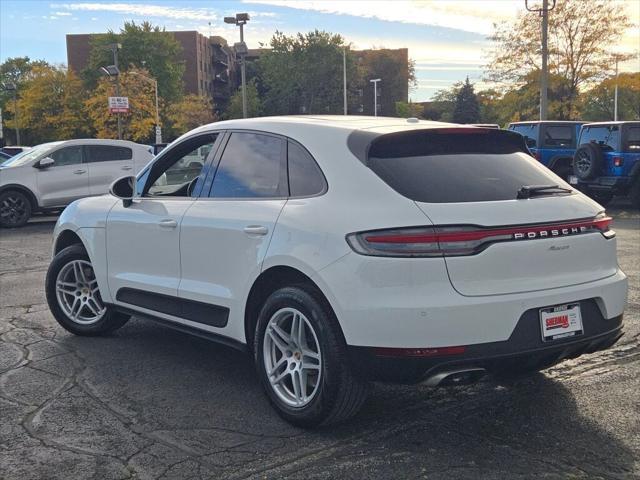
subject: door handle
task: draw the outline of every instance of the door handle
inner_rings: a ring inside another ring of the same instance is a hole
[[[77,169],[79,170],[75,170],[73,173],[78,175],[86,173],[86,170],[82,169]]]
[[[251,225],[247,226],[243,229],[246,234],[251,235],[261,235],[259,236],[266,235],[268,232],[268,228],[264,226],[256,225]]]
[[[130,166],[124,166],[120,169],[123,170],[132,170],[132,167]]]
[[[170,219],[164,219],[166,220],[162,220],[159,222],[159,226],[163,228],[172,228],[172,229],[177,227],[177,221]]]

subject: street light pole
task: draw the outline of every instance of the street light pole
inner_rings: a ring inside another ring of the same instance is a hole
[[[343,49],[343,107],[344,115],[347,115],[347,85],[346,62],[346,45]]]
[[[377,116],[377,84],[382,80],[379,78],[375,79],[371,79],[370,82],[374,84],[374,116],[378,117]]]
[[[618,66],[619,58],[616,54],[615,59],[615,80],[614,101],[614,121],[618,121]]]
[[[118,68],[118,51],[121,45],[117,43],[109,44],[109,47],[112,51],[113,55],[114,65],[118,73],[115,78],[116,92],[116,96],[120,98],[119,66]],[[118,139],[121,140],[122,138],[122,131],[121,116],[120,112],[117,112],[117,123]]]
[[[16,135],[16,145],[21,145],[20,135],[19,122],[19,115],[17,103],[17,88],[14,84],[13,92],[14,112],[15,127]]]
[[[246,83],[246,56],[247,50],[246,45],[244,42],[244,35],[243,28],[244,26],[250,18],[248,13],[238,13],[233,17],[224,17],[224,22],[230,24],[234,24],[240,27],[240,40],[239,49],[236,49],[237,53],[240,57],[241,77],[241,86],[242,100],[243,118],[247,118],[247,106]]]

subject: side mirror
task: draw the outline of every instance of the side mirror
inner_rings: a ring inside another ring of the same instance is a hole
[[[37,164],[37,168],[44,169],[52,166],[56,163],[55,162],[52,158],[48,157],[45,157],[40,160]]]
[[[122,177],[112,183],[109,190],[110,194],[122,200],[124,209],[132,204],[134,196],[135,189],[136,177],[132,176],[128,176],[126,177]]]
[[[525,137],[527,147],[531,148],[535,148],[536,146],[536,140],[532,138],[528,137]]]

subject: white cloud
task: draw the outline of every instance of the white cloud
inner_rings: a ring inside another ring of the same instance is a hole
[[[70,11],[111,12],[128,15],[177,19],[183,19],[201,21],[205,20],[208,21],[216,20],[218,17],[214,10],[203,8],[182,8],[159,5],[147,4],[107,3],[64,3],[62,4],[51,4],[52,7]]]
[[[57,11],[53,13],[58,16],[71,16],[72,14],[73,13],[67,12],[65,12]]]
[[[494,22],[510,19],[523,7],[524,2],[520,0],[465,0],[453,1],[431,0],[394,0],[394,2],[378,0],[361,1],[337,0],[242,0],[246,3],[263,4],[333,14],[339,14],[397,22],[414,24],[439,26],[483,34],[490,33]]]

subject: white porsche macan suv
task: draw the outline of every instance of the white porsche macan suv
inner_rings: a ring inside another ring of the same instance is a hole
[[[51,310],[61,326],[78,335],[103,335],[121,327],[132,315],[144,317],[251,352],[267,395],[278,412],[293,424],[308,426],[338,422],[356,413],[366,396],[368,380],[419,382],[435,386],[471,381],[486,373],[515,373],[540,370],[563,360],[610,347],[621,337],[628,279],[617,266],[615,233],[602,207],[564,182],[530,156],[522,137],[513,132],[396,118],[304,116],[225,121],[200,127],[177,139],[137,176],[116,180],[109,195],[80,200],[68,206],[59,219],[54,232],[54,257],[47,274],[46,293]]]

